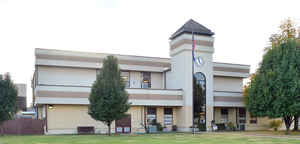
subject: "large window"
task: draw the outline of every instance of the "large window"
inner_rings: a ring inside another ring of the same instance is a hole
[[[221,108],[221,122],[223,123],[227,123],[229,118],[227,117],[229,117],[228,114],[228,109],[226,108]]]
[[[157,118],[156,115],[156,107],[148,107],[147,110],[147,124],[150,125],[153,123],[156,123]]]
[[[199,128],[199,130],[204,131],[206,130],[206,79],[204,74],[200,72],[198,72],[194,74],[193,83],[193,98],[194,116],[194,126]]]
[[[164,108],[164,125],[172,125],[173,123],[173,109],[171,108]]]
[[[244,108],[239,108],[239,118],[238,116],[239,120],[240,125],[241,124],[245,124],[246,122],[246,109]]]
[[[130,88],[130,73],[128,72],[122,71],[121,74],[121,79],[122,77],[124,84],[125,82],[125,87],[128,88]]]
[[[151,88],[151,73],[149,72],[141,72],[142,79],[141,84],[141,88]]]

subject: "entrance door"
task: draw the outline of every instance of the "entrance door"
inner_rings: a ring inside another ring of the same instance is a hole
[[[116,133],[131,133],[131,115],[129,115],[121,119],[116,121],[116,126],[115,130],[116,128]]]

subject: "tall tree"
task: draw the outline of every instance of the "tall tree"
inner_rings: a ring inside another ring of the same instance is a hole
[[[11,79],[9,74],[8,73],[4,75],[0,75],[0,125],[5,121],[12,119],[17,111],[17,104],[16,102],[17,98],[17,94],[18,94],[16,86],[13,83]]]
[[[296,46],[296,40],[293,38],[289,38],[287,42],[281,43],[278,47],[277,45],[268,50],[264,56],[259,68],[250,84],[248,88],[248,95],[246,98],[246,105],[248,110],[253,116],[257,116],[262,117],[267,116],[271,118],[283,118],[286,126],[287,133],[289,133],[290,126],[294,120],[294,116],[299,114],[300,110],[300,52]]]
[[[96,80],[93,85],[91,91],[89,98],[90,103],[88,108],[89,108],[88,114],[94,119],[100,121],[104,123],[108,126],[108,130],[109,136],[111,133],[111,125],[113,121],[118,120],[126,116],[125,112],[126,113],[130,107],[130,105],[128,102],[128,95],[125,89],[125,84],[123,80],[120,75],[120,71],[117,58],[112,56],[108,56],[103,62],[103,66],[100,72],[97,76]]]
[[[300,28],[299,26],[298,30],[294,22],[289,18],[285,20],[281,23],[280,27],[280,30],[278,34],[272,34],[270,38],[269,39],[273,47],[279,46],[280,44],[285,43],[290,39],[299,38],[300,36]]]
[[[289,19],[284,20],[281,24],[279,28],[280,28],[280,30],[278,34],[274,34],[270,37],[270,41],[272,45],[272,47],[280,46],[280,44],[285,43],[290,39],[296,39],[297,43],[297,46],[300,46],[300,27],[297,28],[295,23],[290,19],[292,18],[287,18]],[[298,125],[299,115],[295,115],[294,118],[294,131],[298,131]]]

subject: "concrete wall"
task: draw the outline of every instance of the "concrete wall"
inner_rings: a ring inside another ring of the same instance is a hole
[[[270,121],[273,120],[266,117],[263,117],[257,118],[257,123],[250,123],[251,117],[250,119],[250,114],[247,110],[246,115],[246,130],[266,130],[270,129],[269,126]],[[236,124],[236,108],[227,108],[228,110],[228,122],[232,122],[232,123]],[[221,108],[219,107],[215,107],[214,110],[214,118],[216,123],[222,123],[221,120]],[[284,124],[283,125],[281,129],[283,128]]]
[[[48,123],[48,133],[50,134],[61,133],[59,134],[77,133],[77,127],[80,126],[91,126],[95,127],[95,132],[98,133],[106,133],[107,131],[107,126],[102,123],[95,120],[91,118],[88,114],[88,107],[83,105],[53,105],[53,109],[48,109],[47,117]],[[112,126],[112,131],[114,131],[114,123]]]
[[[55,85],[79,86],[92,86],[93,83],[96,79],[96,69],[71,68],[63,67],[57,67],[39,66],[38,69],[38,84]],[[158,89],[163,89],[164,84],[163,83],[163,73],[159,72],[152,72],[151,75],[151,88]],[[134,71],[130,71],[130,87],[133,88],[141,88],[141,72]]]
[[[56,67],[51,67],[39,66],[38,69],[38,84],[57,85],[63,85],[82,86],[91,86],[95,80],[96,78],[96,69],[82,69],[76,68]]]
[[[163,83],[163,73],[152,72],[151,75],[151,88],[158,89],[163,89],[164,84]]]
[[[233,77],[226,77],[214,76],[214,85],[213,87],[214,91],[226,91],[241,92],[243,87],[243,78]]]
[[[88,106],[84,105],[53,105],[53,109],[48,109],[47,114],[48,126],[48,130],[47,134],[68,134],[77,133],[77,127],[80,126],[91,126],[95,127],[95,132],[98,133],[106,133],[108,129],[107,130],[107,126],[102,123],[91,118],[88,114]],[[145,132],[142,123],[144,123],[144,110],[145,110],[144,106],[132,106],[128,111],[127,113],[131,115],[131,124],[132,132]],[[164,124],[164,107],[157,107],[157,122],[160,122],[163,126]],[[176,109],[174,106],[173,111],[173,125],[176,125]],[[115,125],[113,122],[112,127],[112,132],[116,131],[115,130]],[[39,111],[39,115],[43,115],[43,111]],[[172,126],[171,125],[167,127],[170,131]],[[45,106],[40,106],[41,108]]]

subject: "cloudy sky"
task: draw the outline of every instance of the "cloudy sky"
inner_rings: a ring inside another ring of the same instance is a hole
[[[108,0],[0,0],[0,73],[10,72],[15,83],[26,83],[29,97],[28,102],[31,102],[31,90],[30,83],[34,70],[34,48],[44,48],[83,51],[126,54],[161,57],[169,57],[169,36],[187,21],[192,18],[215,32],[215,46],[214,61],[219,62],[238,63],[251,65],[251,72],[254,72],[262,56],[264,47],[268,46],[268,39],[271,34],[278,32],[278,27],[281,21],[289,17],[300,24],[300,11],[299,7],[300,3],[294,0],[251,0],[245,1],[237,0],[227,0],[225,1],[215,0]]]

